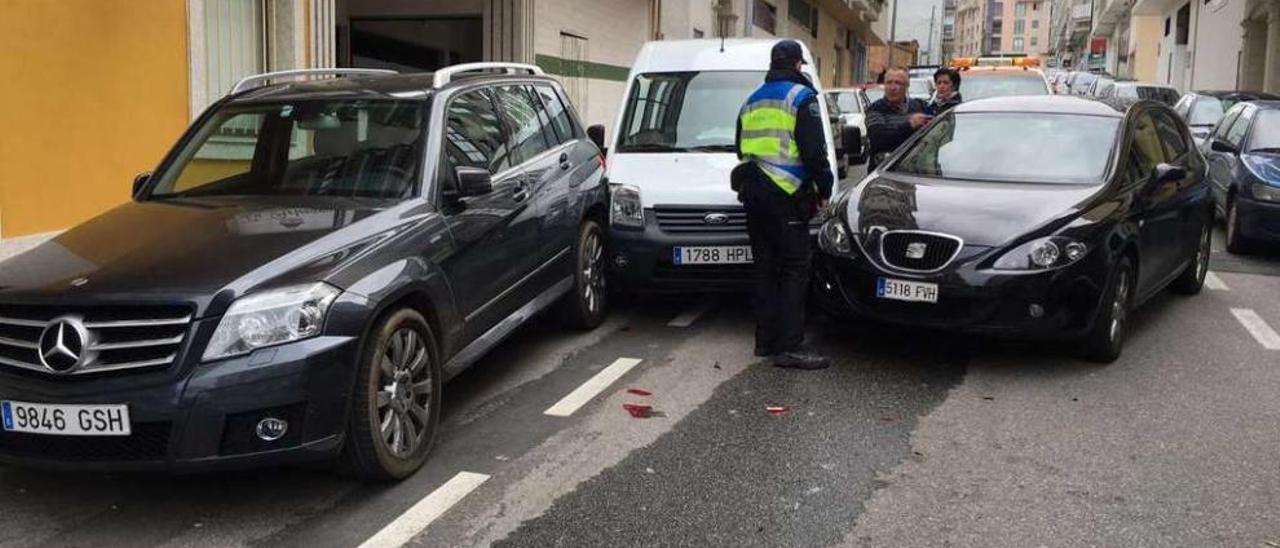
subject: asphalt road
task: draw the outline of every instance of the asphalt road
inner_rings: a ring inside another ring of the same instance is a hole
[[[442,435],[427,468],[399,485],[365,486],[320,469],[282,469],[188,477],[52,473],[0,467],[0,546],[395,546],[698,546],[1260,546],[1280,541],[1280,349],[1267,349],[1239,317],[1248,309],[1265,324],[1280,329],[1280,259],[1234,257],[1215,253],[1213,287],[1196,297],[1162,296],[1137,313],[1134,332],[1122,360],[1106,367],[1085,363],[1040,345],[975,341],[933,333],[811,319],[810,342],[838,363],[817,373],[776,370],[751,356],[751,313],[741,297],[647,299],[622,306],[603,327],[589,333],[568,332],[538,319],[447,387]],[[596,376],[626,372],[564,417],[545,412]],[[623,403],[650,403],[655,416],[639,420],[624,412]]]

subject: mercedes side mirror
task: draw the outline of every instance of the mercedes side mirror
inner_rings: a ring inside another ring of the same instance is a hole
[[[867,163],[863,156],[861,128],[851,126],[847,126],[842,129],[842,141],[845,154],[849,161],[850,165],[861,165]]]
[[[1221,138],[1216,138],[1211,141],[1211,149],[1216,152],[1234,154],[1238,152],[1237,148]]]
[[[139,197],[140,192],[144,189],[151,179],[153,173],[149,172],[143,172],[136,175],[133,181],[132,191],[131,195],[135,198]]]
[[[1174,181],[1179,181],[1185,179],[1187,175],[1187,171],[1182,167],[1165,163],[1161,163],[1154,168],[1153,180],[1158,183]]]
[[[466,166],[456,168],[456,178],[459,190],[459,197],[468,197],[485,195],[493,192],[492,178],[490,172],[485,169]]]
[[[588,127],[586,131],[588,138],[600,149],[601,153],[607,155],[607,149],[605,141],[605,126],[597,124]]]

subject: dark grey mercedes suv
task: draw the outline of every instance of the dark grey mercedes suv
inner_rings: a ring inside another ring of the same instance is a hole
[[[475,64],[415,75],[369,74],[375,71],[320,71],[349,77],[271,84],[307,70],[249,78],[200,117],[151,175],[138,176],[131,201],[73,228],[39,247],[0,265],[0,461],[33,466],[197,470],[333,459],[367,479],[400,479],[424,464],[439,423],[442,383],[470,365],[532,315],[554,306],[573,327],[594,328],[607,314],[602,264],[607,197],[600,148],[590,140],[557,82],[528,65]]]

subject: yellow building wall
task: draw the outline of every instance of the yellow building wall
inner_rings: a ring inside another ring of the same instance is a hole
[[[1129,61],[1132,72],[1133,78],[1140,81],[1153,82],[1157,80],[1159,48],[1162,39],[1163,27],[1162,18],[1158,15],[1133,15],[1131,19],[1129,42],[1130,46]]]
[[[0,89],[0,234],[4,238],[67,228],[129,199],[133,177],[139,172],[152,170],[188,125],[189,104],[186,1],[179,0],[0,0],[0,73],[5,77]]]

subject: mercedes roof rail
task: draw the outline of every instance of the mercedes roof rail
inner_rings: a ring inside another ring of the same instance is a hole
[[[345,76],[349,77],[366,76],[393,75],[399,73],[393,70],[379,69],[339,68],[320,68],[316,69],[295,69],[252,75],[239,80],[233,87],[229,94],[233,95],[240,92],[268,85],[272,80],[283,78],[293,78],[305,76]]]
[[[466,73],[474,72],[500,70],[508,74],[526,73],[532,75],[545,75],[544,71],[535,65],[516,63],[494,62],[479,62],[475,63],[468,63],[451,66],[435,71],[433,84],[433,88],[440,88],[452,82],[456,77]]]

